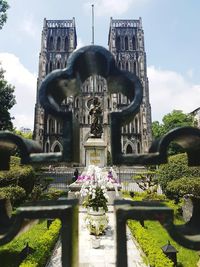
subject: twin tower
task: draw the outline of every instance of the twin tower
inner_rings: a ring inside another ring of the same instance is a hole
[[[132,122],[122,127],[121,145],[124,154],[139,153],[147,152],[151,142],[151,108],[149,100],[149,87],[147,75],[146,56],[144,44],[144,35],[141,18],[138,20],[115,20],[111,18],[108,39],[108,49],[113,55],[119,68],[123,70],[127,70],[136,74],[139,78],[143,87],[143,100],[139,112]],[[75,23],[74,17],[72,20],[44,20],[41,45],[41,52],[39,58],[39,71],[37,85],[37,95],[35,109],[34,132],[34,139],[42,144],[44,152],[57,152],[62,151],[63,147],[62,140],[62,122],[58,119],[46,113],[40,105],[38,96],[40,85],[43,80],[52,70],[65,68],[70,54],[77,48],[77,39]],[[75,97],[68,97],[62,104],[64,108],[71,109],[79,122],[80,150],[79,162],[82,167],[87,164],[85,145],[89,137],[91,124],[91,117],[89,114],[90,107],[93,101],[94,96],[99,98],[103,112],[103,128],[102,141],[104,144],[107,158],[104,162],[105,166],[109,162],[110,152],[110,135],[109,112],[119,110],[128,105],[128,99],[123,94],[112,94],[108,93],[106,80],[102,77],[96,75],[87,79],[81,86],[81,94]]]

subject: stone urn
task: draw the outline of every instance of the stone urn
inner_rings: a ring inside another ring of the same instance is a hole
[[[99,207],[99,210],[97,211],[90,207],[89,209],[88,207],[87,215],[85,219],[87,229],[89,230],[90,234],[93,234],[97,236],[103,234],[108,225],[108,218],[105,211],[102,207]]]

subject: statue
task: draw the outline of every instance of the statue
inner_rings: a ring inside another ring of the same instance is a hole
[[[96,97],[94,97],[93,102],[90,107],[89,116],[90,114],[92,118],[91,127],[90,134],[91,132],[91,137],[97,138],[101,138],[102,132],[103,134],[102,121],[102,109],[100,105],[99,99]]]

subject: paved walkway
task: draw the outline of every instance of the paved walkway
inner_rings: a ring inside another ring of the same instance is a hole
[[[115,237],[114,233],[115,225],[114,218],[113,207],[109,207],[109,212],[107,213],[109,218],[109,225],[106,231],[105,235],[99,237],[100,239],[100,248],[96,249],[92,247],[92,243],[95,237],[89,234],[89,233],[85,226],[84,222],[84,218],[86,215],[85,211],[80,209],[79,216],[79,267],[115,267],[115,256],[116,252],[115,247]],[[127,231],[127,237],[128,259],[128,267],[148,267],[143,262],[140,251],[138,250],[136,245],[133,241],[131,235],[129,231]],[[61,256],[61,250],[60,243],[58,243],[57,246],[47,267],[60,267],[61,265],[60,254]]]

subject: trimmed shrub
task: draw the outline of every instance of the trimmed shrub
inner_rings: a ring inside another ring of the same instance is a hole
[[[200,197],[200,177],[195,178],[183,177],[177,180],[171,181],[167,184],[166,191],[166,195],[171,198],[180,197],[182,197],[187,194],[191,194],[195,197]]]
[[[40,199],[42,194],[42,189],[40,185],[35,185],[30,195],[29,194],[29,199],[32,201],[36,201]]]
[[[0,266],[5,267],[26,267],[30,266],[35,267],[44,267],[48,259],[51,254],[59,235],[61,223],[57,218],[51,225],[47,231],[47,221],[45,220],[41,221],[26,232],[25,232],[18,236],[9,243],[0,247]],[[27,243],[28,243],[31,248],[35,250],[32,254],[28,255],[28,257],[22,261],[21,255],[21,251],[23,250]]]
[[[47,193],[43,193],[41,196],[41,199],[46,200],[56,200],[60,197],[65,196],[67,196],[67,192],[65,192],[65,191],[54,188],[50,188],[48,192]]]
[[[6,199],[10,199],[12,205],[18,205],[23,201],[25,200],[26,194],[24,189],[19,186],[7,186],[9,187],[4,187],[0,188],[0,199],[4,198]]]
[[[35,181],[36,175],[35,177],[35,173],[32,167],[28,165],[20,165],[20,159],[16,157],[11,157],[11,163],[10,170],[6,171],[0,171],[0,187],[4,187],[12,185],[15,186],[17,185],[23,188],[25,191],[27,195],[32,191]]]
[[[148,232],[146,229],[141,226],[139,222],[129,220],[128,223],[129,229],[130,227],[131,232],[138,242],[140,246],[146,255],[148,259],[149,263],[151,267],[172,267],[174,266],[172,261],[167,258],[162,251],[161,248],[156,246],[156,242]]]
[[[200,167],[188,167],[187,157],[186,154],[180,154],[176,155],[169,157],[168,162],[168,164],[161,164],[158,170],[158,178],[161,186],[164,192],[165,192],[167,185],[170,181],[179,179],[183,177],[190,177],[188,178],[195,177],[200,177]]]
[[[144,195],[142,200],[158,200],[162,201],[166,200],[166,196],[164,195],[159,194],[155,193],[150,193],[152,194],[148,194]]]
[[[32,254],[28,255],[28,256],[20,265],[20,267],[41,267],[45,266],[46,263],[48,258],[49,258],[52,253],[52,249],[53,249],[56,242],[58,238],[59,231],[61,226],[61,224],[59,220],[55,220],[50,226],[48,231],[45,232],[44,235],[38,237],[37,248],[37,250]]]

